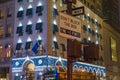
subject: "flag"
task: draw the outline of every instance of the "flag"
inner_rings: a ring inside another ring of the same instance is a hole
[[[36,55],[38,52],[39,45],[38,40],[32,48],[32,50]]]

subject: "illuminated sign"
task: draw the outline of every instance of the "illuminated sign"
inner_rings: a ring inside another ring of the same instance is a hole
[[[72,16],[68,15],[64,13],[61,13],[60,11],[59,16],[59,35],[67,38],[74,39],[80,39],[81,35],[81,21],[78,19]]]

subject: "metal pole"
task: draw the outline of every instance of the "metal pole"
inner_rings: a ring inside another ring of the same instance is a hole
[[[67,76],[67,80],[72,80],[72,58],[68,56],[69,53],[67,53]],[[72,15],[72,2],[69,1],[69,0],[65,1],[67,2],[67,14]],[[68,40],[70,39],[67,39],[67,43],[68,45]]]

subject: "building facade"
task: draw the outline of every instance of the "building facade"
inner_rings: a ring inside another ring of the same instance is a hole
[[[120,74],[119,70],[120,72],[119,65],[120,67],[119,62],[120,64],[119,59],[119,55],[120,57],[119,53],[120,49],[119,50],[119,45],[120,35],[119,37],[120,34],[115,30],[112,28],[111,27],[109,24],[104,23],[104,27],[103,32],[104,35],[103,36],[104,40],[103,38],[104,42],[103,40],[104,44],[104,48],[105,46],[104,51],[104,60],[107,71],[107,76],[108,80],[112,79],[113,80],[119,80],[120,79],[119,75],[120,77],[119,72]]]
[[[67,59],[67,48],[66,50],[67,44],[67,39],[58,35],[60,34],[58,33],[59,29],[59,11],[63,11],[66,10],[66,4],[63,4],[62,0],[34,0],[27,0],[29,1],[23,0],[16,0],[15,3],[15,15],[14,34],[14,54],[12,60],[12,78],[13,80],[21,78],[32,78],[33,80],[37,80],[39,77],[42,78],[41,75],[43,72],[45,67],[52,66],[57,66],[59,60],[62,65],[63,66],[67,66],[66,57]],[[101,58],[103,56],[102,46],[103,46],[102,39],[102,19],[94,13],[91,11],[80,2],[78,1],[76,5],[73,5],[73,7],[84,7],[85,12],[84,13],[84,14],[78,16],[74,16],[76,17],[80,20],[82,24],[80,25],[79,25],[81,29],[81,38],[79,38],[79,41],[86,43],[96,44],[96,45],[100,44],[99,46],[101,47],[99,51],[101,54],[100,53]],[[105,79],[106,74],[106,70],[105,67],[100,67],[103,66],[102,62],[98,61],[94,61],[92,60],[94,65],[90,65],[86,63],[85,64],[79,63],[74,63],[73,66],[77,66],[78,70],[80,68],[80,64],[84,70],[86,66],[87,67],[87,71],[91,71],[92,68],[92,72],[96,71],[97,76],[99,76],[100,78],[99,71],[99,70],[103,72],[105,74],[104,75],[100,77]],[[84,60],[84,54],[80,59]],[[95,66],[95,65],[99,65],[100,66]]]
[[[2,4],[1,2],[0,7],[0,80],[9,80],[10,76],[11,76],[10,71],[11,73],[11,59],[13,51],[13,38],[14,34],[13,36],[14,28],[14,1],[10,1]]]
[[[1,29],[0,34],[1,38],[0,40],[1,56],[0,60],[2,65],[0,65],[1,69],[3,69],[3,67],[9,68],[10,69],[6,72],[7,74],[1,72],[1,74],[5,74],[5,76],[3,75],[5,77],[0,77],[0,79],[6,78],[12,80],[31,78],[33,80],[42,80],[43,75],[44,71],[45,68],[51,66],[59,66],[57,65],[67,66],[67,38],[63,37],[59,35],[59,13],[62,12],[66,13],[67,8],[66,4],[63,4],[62,0],[13,0],[11,1],[0,5],[0,23]],[[73,68],[77,68],[77,70],[82,69],[87,70],[85,71],[90,72],[91,71],[96,73],[96,78],[100,78],[104,80],[108,79],[107,80],[111,79],[115,80],[119,80],[119,56],[119,41],[120,37],[116,30],[112,29],[110,25],[106,24],[103,19],[94,13],[94,7],[92,7],[92,4],[98,6],[98,13],[101,14],[101,2],[97,1],[92,1],[91,5],[87,2],[86,1],[87,6],[80,2],[83,0],[77,0],[76,4],[71,5],[73,9],[74,10],[79,7],[83,12],[82,14],[76,15],[72,15],[77,18],[81,23],[79,26],[81,31],[80,32],[80,38],[77,40],[81,42],[81,43],[98,45],[99,47],[99,57],[96,58],[98,59],[90,59],[86,61],[85,58],[91,58],[88,56],[86,57],[84,51],[82,50],[83,51],[82,56],[77,60],[81,62],[74,62],[73,64]],[[8,50],[12,48],[13,52],[11,54],[10,51],[5,54],[3,54],[4,48],[8,49]],[[113,47],[112,44],[116,44],[116,48]],[[82,44],[83,48],[87,45]],[[91,6],[92,10],[87,7]],[[13,74],[8,74],[8,71],[12,73]],[[10,60],[11,55],[12,55],[12,59]],[[109,64],[113,64],[115,66],[113,66]],[[5,6],[4,8],[2,7]],[[9,46],[11,45],[12,47]]]

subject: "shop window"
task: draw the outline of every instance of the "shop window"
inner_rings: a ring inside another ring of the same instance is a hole
[[[44,23],[40,22],[42,23],[36,23],[36,25],[35,29],[39,31],[40,32],[42,32],[43,28],[42,30],[42,24]]]
[[[27,25],[26,28],[26,33],[31,34],[32,34],[32,23],[31,25]]]
[[[66,51],[65,44],[61,44],[62,48],[62,51]]]
[[[30,42],[26,42],[25,48],[26,50],[31,49],[32,44],[31,40]]]
[[[29,8],[28,10],[27,8],[26,15],[27,16],[32,16],[33,14],[33,8]]]
[[[53,32],[54,34],[58,32],[58,28],[56,24],[53,24],[52,26]]]
[[[16,33],[20,36],[24,35],[23,34],[23,26],[19,27],[17,27],[17,29]]]
[[[17,43],[16,46],[16,50],[21,50],[22,46],[22,43]]]
[[[54,42],[54,48],[57,49],[58,49],[58,43],[54,41],[53,44]]]
[[[17,0],[17,2],[23,2],[23,0]]]
[[[53,15],[55,17],[59,16],[58,15],[58,10],[55,8],[52,9]]]
[[[17,17],[20,18],[22,18],[24,14],[24,11],[18,11],[17,13]]]
[[[43,7],[44,6],[37,6],[36,8],[36,12],[38,15],[38,16],[42,15]]]

